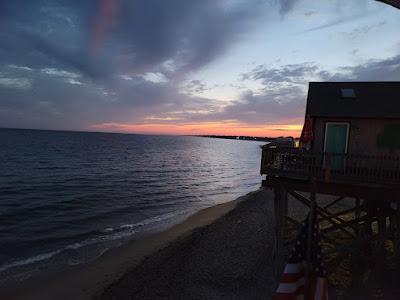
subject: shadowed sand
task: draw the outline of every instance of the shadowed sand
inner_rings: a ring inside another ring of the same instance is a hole
[[[265,295],[270,295],[273,282],[273,277],[271,273],[271,244],[272,216],[270,211],[272,195],[271,191],[260,189],[234,201],[214,206],[200,211],[181,223],[163,232],[127,244],[119,248],[110,251],[91,263],[75,267],[70,270],[18,286],[9,287],[8,292],[0,293],[0,299],[92,299],[156,299],[160,298],[183,299],[265,299]]]
[[[274,285],[274,278],[272,272],[271,241],[272,234],[270,202],[272,192],[260,190],[242,197],[236,208],[224,216],[208,226],[194,230],[189,236],[182,237],[154,255],[147,258],[138,266],[125,274],[122,278],[107,288],[98,299],[268,299]]]

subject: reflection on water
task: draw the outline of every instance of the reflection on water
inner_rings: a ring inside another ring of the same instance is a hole
[[[257,188],[260,184],[259,167],[261,149],[258,142],[186,137],[133,135],[1,129],[0,134],[0,196],[1,200],[0,209],[0,272],[10,272],[13,266],[27,267],[33,262],[62,263],[74,264],[93,258],[107,248],[120,244],[128,238],[154,230],[159,230],[179,221],[201,208],[228,201]]]

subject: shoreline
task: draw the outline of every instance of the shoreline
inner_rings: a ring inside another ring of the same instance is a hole
[[[273,209],[273,193],[270,189],[261,188],[239,198],[235,207],[206,226],[195,228],[189,235],[179,237],[167,246],[147,257],[139,264],[127,271],[104,290],[97,294],[96,300],[149,299],[261,299],[269,299],[272,294],[276,284],[276,278],[273,267],[274,261],[273,248],[274,244]]]
[[[90,299],[97,295],[101,291],[124,275],[128,270],[135,267],[145,258],[168,246],[176,240],[189,235],[196,229],[204,227],[211,224],[230,212],[241,202],[257,191],[256,190],[234,200],[203,209],[190,216],[183,221],[163,231],[135,240],[129,241],[125,244],[117,248],[111,249],[93,261],[85,263],[81,265],[73,266],[65,270],[52,274],[45,274],[35,279],[14,283],[2,292],[0,289],[0,298],[13,299]]]

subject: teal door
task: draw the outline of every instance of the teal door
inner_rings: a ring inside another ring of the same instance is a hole
[[[345,164],[344,156],[347,152],[347,147],[349,128],[349,123],[326,123],[325,144],[325,153],[330,154],[325,160],[325,167],[329,164],[332,170],[338,170],[336,171],[344,170]],[[329,156],[329,163],[327,160]]]

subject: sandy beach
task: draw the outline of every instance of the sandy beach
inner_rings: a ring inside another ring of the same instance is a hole
[[[265,299],[265,295],[270,294],[273,281],[271,270],[271,226],[272,216],[270,211],[272,195],[270,191],[261,189],[232,201],[211,207],[200,211],[181,223],[163,232],[138,240],[133,241],[121,247],[109,251],[93,262],[78,266],[58,274],[51,274],[30,282],[13,283],[0,293],[0,299],[132,299],[185,298],[196,299],[204,298],[213,299]]]
[[[121,247],[109,251],[94,261],[54,274],[49,274],[33,281],[11,284],[0,292],[0,299],[55,299],[59,300],[74,299],[116,300],[125,299],[270,299],[277,282],[273,271],[274,259],[272,255],[273,239],[273,191],[261,188],[233,201],[203,209],[182,222],[165,231],[137,240],[132,241]],[[371,261],[367,258],[358,262],[355,266],[365,266],[364,270],[351,280],[351,262],[348,257],[329,277],[332,294],[329,299],[398,299],[399,292],[397,286],[393,267],[386,261],[389,256],[383,254]],[[307,209],[289,197],[289,212],[300,221],[306,213]],[[321,203],[328,201],[332,196],[322,196]],[[285,252],[290,253],[289,246]]]

